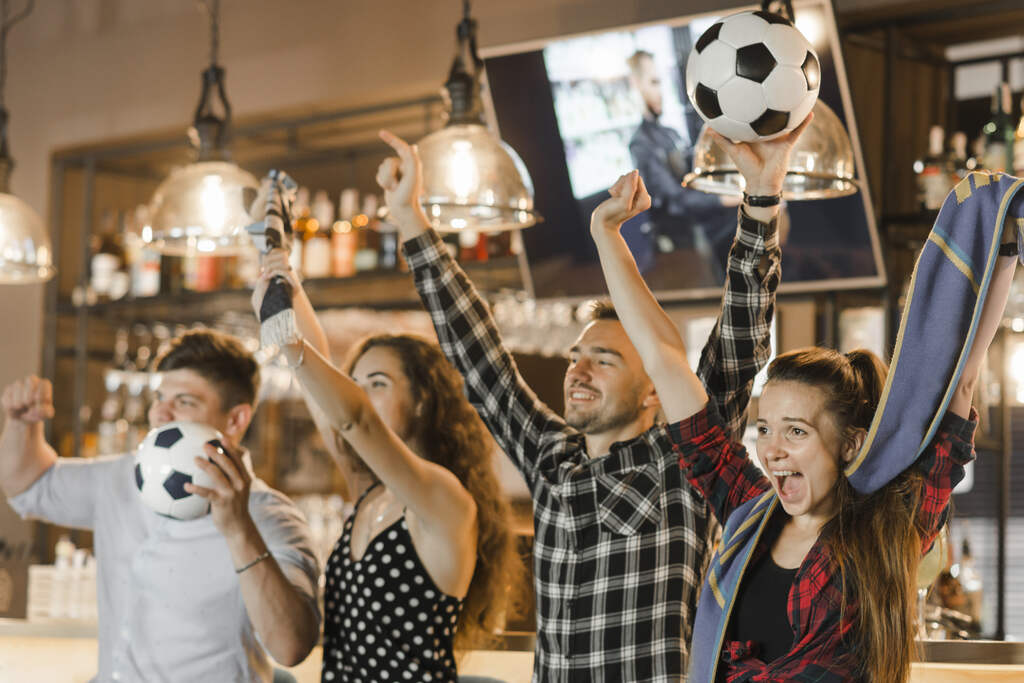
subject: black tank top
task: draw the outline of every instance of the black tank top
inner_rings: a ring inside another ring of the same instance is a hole
[[[790,590],[798,570],[779,567],[771,557],[770,542],[741,583],[737,597],[736,610],[732,619],[730,640],[756,642],[758,647],[755,657],[767,664],[788,652],[792,647],[794,634],[788,619],[787,609]]]
[[[404,515],[370,541],[365,553],[358,562],[351,559],[351,533],[356,513],[366,496],[374,487],[370,487],[359,499],[327,563],[322,678],[323,683],[378,683],[384,681],[422,681],[456,683],[457,675],[452,645],[463,600],[446,595],[436,587],[423,566],[413,546]]]

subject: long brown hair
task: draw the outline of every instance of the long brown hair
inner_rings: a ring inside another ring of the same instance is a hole
[[[465,397],[462,378],[446,359],[437,344],[412,334],[382,334],[366,338],[350,352],[345,370],[350,374],[357,360],[371,348],[382,347],[390,350],[398,357],[410,384],[414,404],[419,406],[418,418],[412,424],[412,438],[426,450],[419,455],[450,470],[470,493],[477,505],[478,538],[476,567],[464,602],[454,643],[457,650],[464,651],[492,644],[505,619],[514,617],[517,610],[518,586],[525,574],[523,563],[516,551],[514,536],[509,525],[510,515],[508,503],[500,494],[500,487],[492,467],[488,445],[491,441],[484,425]]]
[[[860,673],[869,681],[902,683],[908,680],[914,650],[916,577],[926,530],[919,527],[917,513],[922,493],[923,478],[912,467],[875,492],[864,496],[856,492],[842,473],[835,483],[836,514],[822,529],[821,538],[829,547],[841,581],[842,597],[840,630],[851,630],[850,649],[860,655]],[[841,451],[855,446],[857,435],[868,430],[882,394],[887,368],[875,354],[860,348],[845,355],[834,350],[814,347],[779,355],[768,368],[768,381],[798,381],[822,390],[840,440]]]

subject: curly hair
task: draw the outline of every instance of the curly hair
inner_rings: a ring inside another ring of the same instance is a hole
[[[509,525],[510,515],[508,503],[499,493],[500,487],[491,465],[488,449],[484,445],[490,441],[485,427],[465,396],[462,377],[447,361],[437,344],[412,334],[382,334],[366,338],[349,353],[344,370],[350,375],[357,360],[372,348],[387,348],[397,356],[411,387],[414,404],[419,406],[419,418],[414,421],[412,437],[425,449],[421,456],[448,469],[456,476],[473,498],[477,507],[478,533],[476,568],[464,602],[455,641],[455,649],[463,651],[493,644],[506,619],[515,615],[520,606],[516,604],[517,588],[525,573],[523,563],[516,550],[514,536]]]

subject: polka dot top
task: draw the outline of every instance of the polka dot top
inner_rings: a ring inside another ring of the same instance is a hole
[[[371,540],[363,557],[353,562],[350,547],[353,522],[359,506],[372,487],[361,497],[327,563],[326,576],[322,682],[377,683],[384,681],[407,681],[456,683],[458,677],[454,660],[453,641],[463,600],[446,595],[437,588],[423,566],[413,546],[404,515]]]

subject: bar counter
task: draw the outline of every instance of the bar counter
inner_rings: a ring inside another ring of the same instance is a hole
[[[72,621],[29,622],[24,620],[0,619],[0,681],[60,681],[64,683],[87,683],[95,673],[97,657],[95,626]],[[1024,643],[1007,643],[991,641],[931,641],[925,645],[925,654],[931,661],[914,664],[910,683],[1010,683],[1024,680]],[[470,651],[460,662],[460,675],[495,676],[506,683],[529,683],[532,671],[532,651],[523,649]],[[319,645],[303,663],[288,670],[301,683],[319,683],[322,652]],[[519,636],[508,639],[507,646],[520,649],[530,644],[531,638]]]

